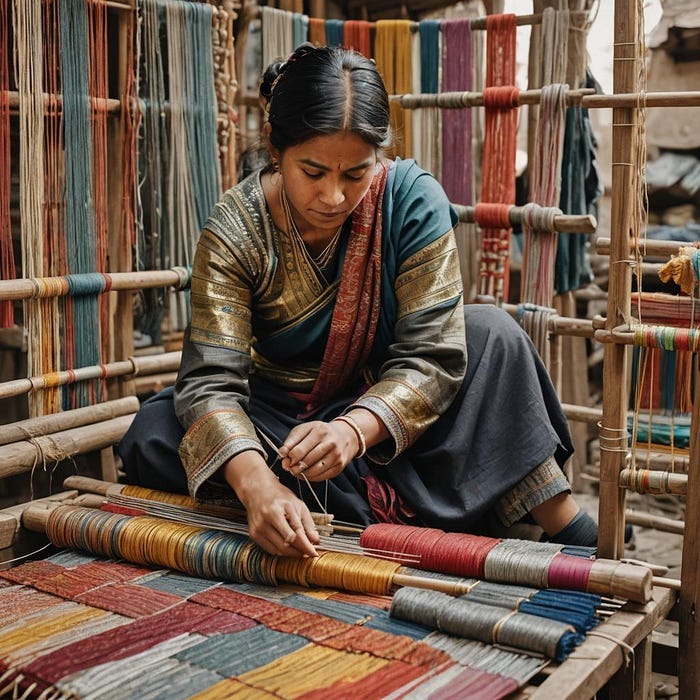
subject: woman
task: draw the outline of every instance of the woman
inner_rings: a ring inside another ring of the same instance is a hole
[[[272,163],[229,190],[216,207],[199,240],[192,275],[191,320],[175,389],[147,402],[119,447],[129,481],[210,500],[232,491],[246,509],[251,537],[271,554],[315,555],[318,536],[308,507],[325,506],[337,519],[366,525],[374,521],[411,522],[457,531],[481,531],[493,512],[506,527],[529,514],[549,535],[565,542],[593,545],[597,534],[594,522],[576,506],[560,467],[572,451],[567,425],[548,377],[527,337],[505,313],[487,306],[464,306],[451,209],[439,184],[412,161],[386,161],[382,151],[390,142],[388,95],[373,62],[344,49],[304,46],[265,72],[259,92],[269,112],[265,129]]]

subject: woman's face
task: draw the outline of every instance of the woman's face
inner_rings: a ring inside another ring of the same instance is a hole
[[[375,147],[354,133],[339,132],[329,135],[318,136],[284,150],[279,159],[280,171],[285,192],[294,220],[301,234],[323,235],[333,234],[357,206],[369,188],[374,175],[377,158]]]

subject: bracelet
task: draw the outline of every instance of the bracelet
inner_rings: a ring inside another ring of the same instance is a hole
[[[358,452],[353,458],[361,458],[366,452],[367,447],[366,444],[366,439],[364,433],[356,421],[350,415],[342,415],[332,419],[338,421],[342,421],[351,427],[355,434],[358,442]]]

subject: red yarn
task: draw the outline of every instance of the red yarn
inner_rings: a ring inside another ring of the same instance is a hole
[[[558,553],[553,558],[549,566],[548,573],[548,587],[583,591],[587,590],[589,576],[594,562],[590,559]]]
[[[490,15],[487,19],[487,54],[486,87],[484,92],[485,122],[482,168],[482,182],[481,201],[511,205],[515,203],[515,167],[518,91],[515,85],[515,41],[516,33],[515,14],[502,15]],[[510,224],[493,228],[482,228],[482,254],[480,262],[480,294],[492,296],[499,302],[508,298],[509,252],[510,244]]]

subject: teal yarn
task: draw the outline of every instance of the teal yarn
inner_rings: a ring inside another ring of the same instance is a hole
[[[70,272],[81,274],[93,273],[98,267],[93,185],[93,153],[91,107],[89,100],[89,48],[87,4],[82,0],[60,0],[59,11],[61,50],[60,54],[62,89],[65,178],[65,220],[66,254]],[[69,301],[73,309],[73,327],[64,329],[73,336],[74,358],[65,358],[65,366],[82,367],[100,364],[100,328],[97,296],[85,292]],[[90,405],[97,382],[79,382],[62,392],[64,408]]]
[[[344,39],[344,20],[329,19],[325,21],[326,39],[328,46],[342,46]]]
[[[424,20],[419,23],[420,51],[421,87],[421,93],[437,93],[439,89],[440,41],[440,20]]]
[[[309,16],[299,13],[293,13],[292,24],[293,47],[295,49],[308,40],[308,32]]]

